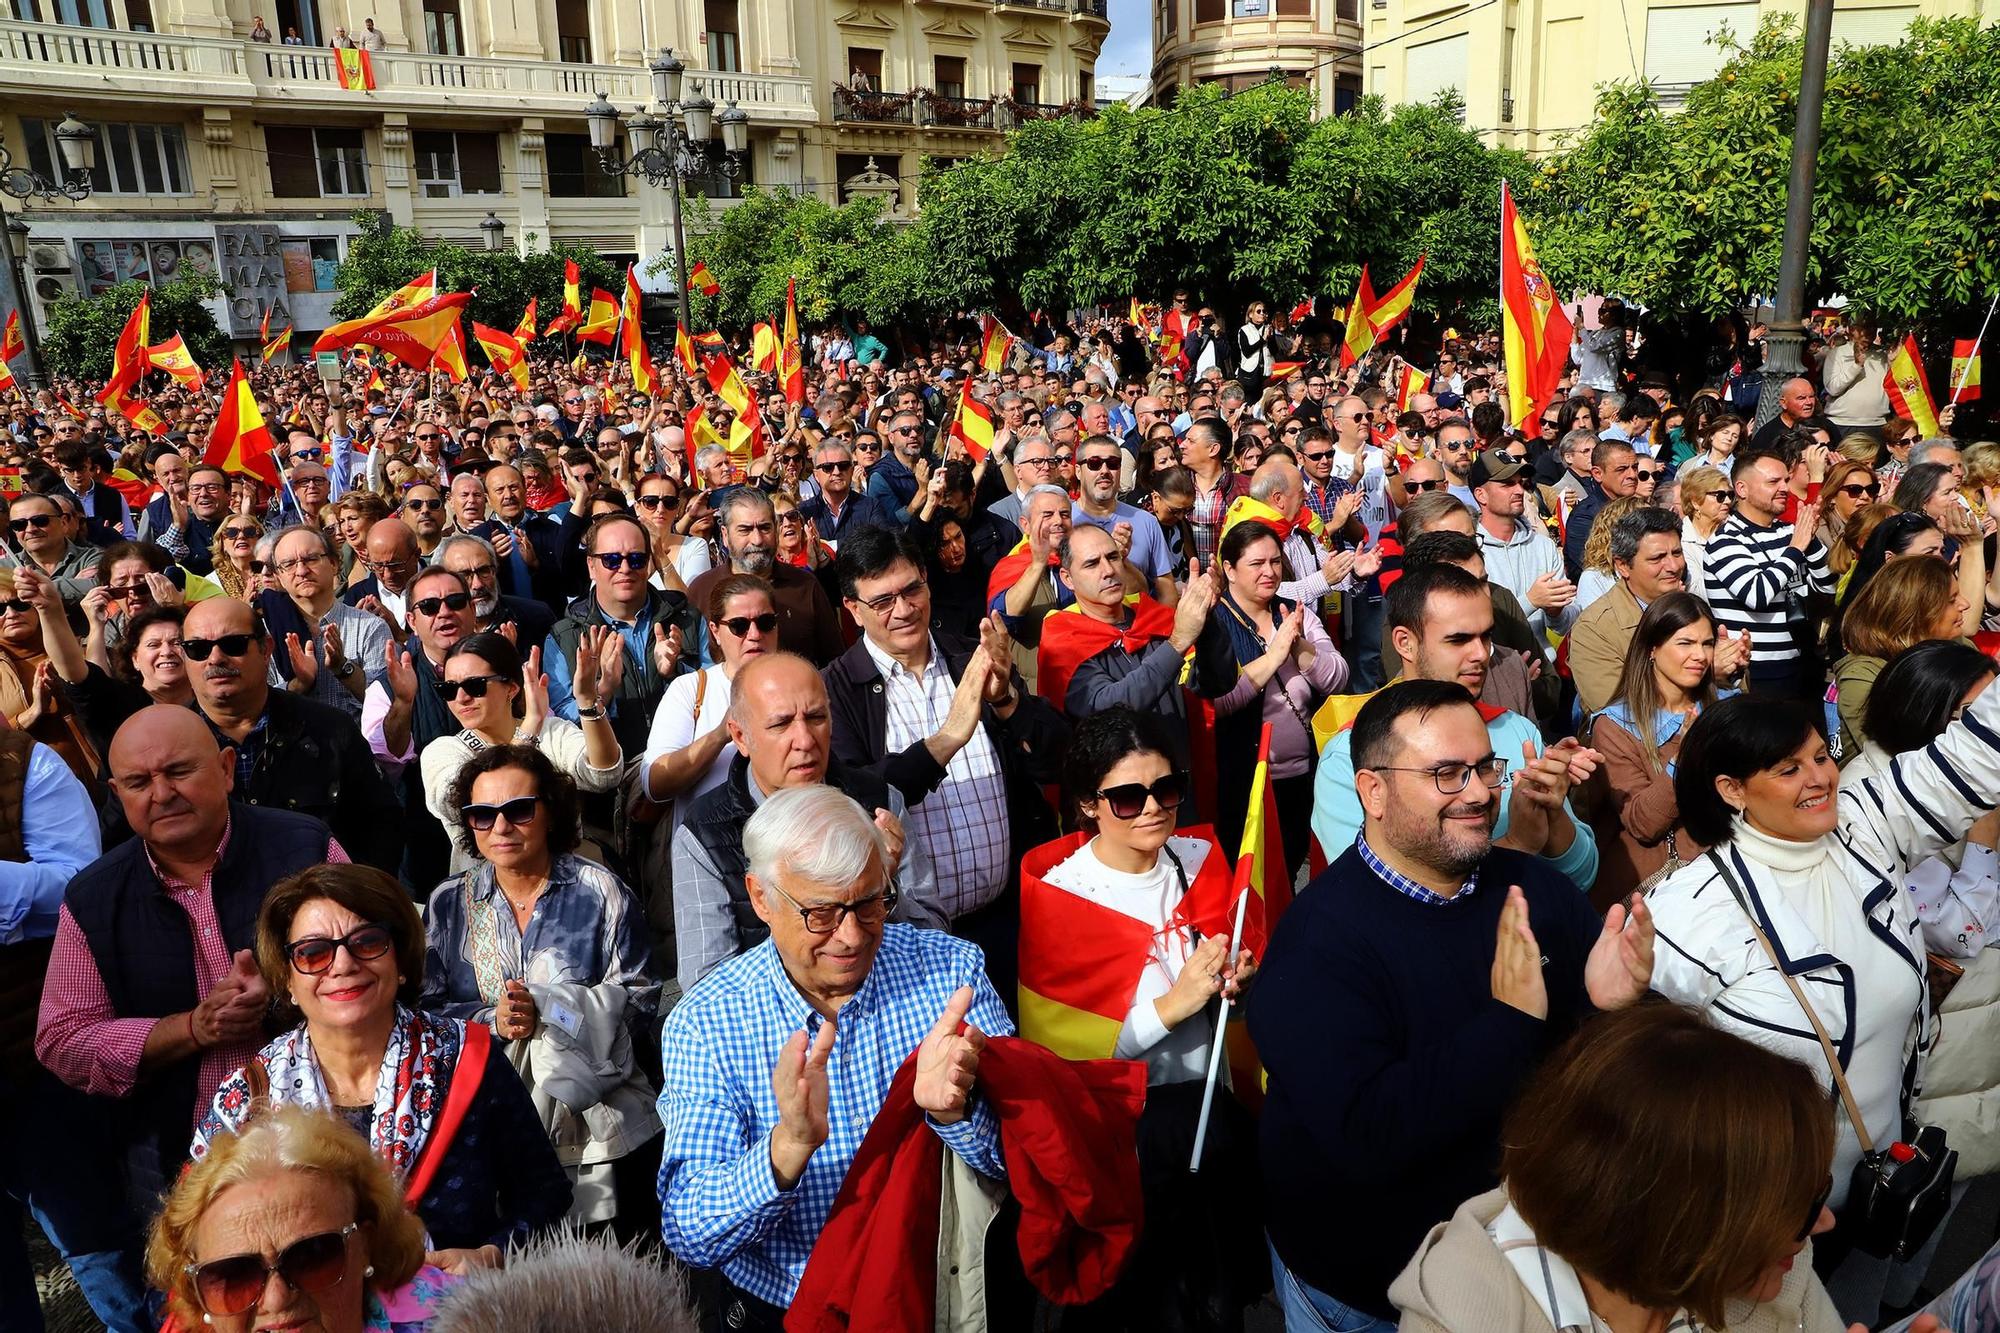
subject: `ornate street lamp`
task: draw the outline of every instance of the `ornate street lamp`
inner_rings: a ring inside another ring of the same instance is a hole
[[[54,131],[62,172],[61,179],[51,180],[27,166],[18,164],[0,137],[0,192],[24,202],[29,199],[82,201],[93,193],[92,175],[96,166],[97,134],[90,126],[67,112]],[[40,362],[38,336],[28,298],[24,273],[17,260],[14,245],[17,219],[0,227],[0,263],[13,286],[28,362],[28,384],[35,389],[48,387]]]
[[[495,253],[502,249],[504,241],[504,224],[490,209],[478,225],[483,237],[485,250],[489,253]]]

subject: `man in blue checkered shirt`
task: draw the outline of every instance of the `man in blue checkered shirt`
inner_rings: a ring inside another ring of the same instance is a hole
[[[666,1129],[659,1181],[665,1243],[689,1266],[721,1269],[726,1282],[725,1315],[731,1328],[778,1329],[847,1170],[905,1059],[918,1055],[914,1095],[930,1129],[967,1164],[991,1179],[1005,1178],[997,1120],[974,1088],[985,1034],[1014,1034],[976,946],[940,932],[886,922],[894,898],[884,834],[861,807],[835,788],[813,785],[774,793],[749,820],[743,834],[749,898],[771,937],[706,975],[668,1016],[663,1032],[663,1081],[658,1108]]]

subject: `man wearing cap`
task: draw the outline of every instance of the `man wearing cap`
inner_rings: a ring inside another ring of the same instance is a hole
[[[1533,479],[1527,464],[1515,461],[1496,448],[1476,456],[1467,478],[1476,502],[1478,525],[1475,533],[1483,553],[1487,580],[1510,591],[1527,612],[1529,627],[1546,655],[1549,651],[1547,637],[1550,630],[1565,634],[1576,619],[1575,586],[1565,577],[1562,553],[1544,529],[1526,518],[1526,489]]]

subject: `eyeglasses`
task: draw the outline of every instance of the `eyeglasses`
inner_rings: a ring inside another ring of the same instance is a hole
[[[1452,452],[1463,452],[1469,450],[1473,447],[1473,441],[1469,439],[1464,440],[1440,441],[1438,447],[1441,451]]]
[[[1310,389],[1314,388],[1323,389],[1329,387],[1329,381],[1323,380],[1308,380],[1306,387]]]
[[[1664,471],[1647,469],[1640,469],[1635,471],[1635,477],[1640,482],[1656,481],[1664,475]]]
[[[1055,460],[1053,456],[1041,456],[1037,457],[1021,457],[1015,459],[1015,465],[1017,469],[1025,466],[1046,467],[1052,464]]]
[[[1495,755],[1473,764],[1448,762],[1433,766],[1420,768],[1389,766],[1374,766],[1370,771],[1389,771],[1423,773],[1432,778],[1438,791],[1444,795],[1455,795],[1465,790],[1476,771],[1486,787],[1496,789],[1506,786],[1508,761]]]
[[[1300,435],[1302,433],[1303,427],[1297,424],[1289,424],[1281,429],[1281,435],[1289,437]]]
[[[36,514],[23,518],[10,520],[8,526],[13,533],[20,534],[32,527],[35,531],[39,531],[47,527],[54,521],[56,516],[52,514]]]
[[[1725,490],[1716,490],[1708,493],[1704,498],[1715,500],[1725,505],[1733,505],[1734,497],[1732,492]]]
[[[1879,483],[1866,484],[1850,483],[1839,487],[1841,493],[1851,497],[1860,497],[1865,496],[1871,500],[1879,496]]]
[[[219,649],[225,657],[238,658],[245,656],[253,644],[261,642],[261,635],[243,633],[220,636],[212,639],[184,638],[180,644],[183,655],[190,661],[206,661],[214,650]]]
[[[411,499],[405,501],[405,507],[418,512],[427,512],[442,511],[445,507],[445,502],[442,498],[429,500]]]
[[[1176,810],[1185,802],[1190,776],[1183,772],[1175,772],[1162,777],[1151,784],[1129,783],[1096,791],[1094,796],[1105,802],[1114,818],[1131,821],[1143,813],[1150,797],[1164,813]]]
[[[588,558],[598,561],[609,571],[615,572],[623,568],[628,568],[634,571],[644,570],[651,561],[651,553],[646,551],[614,552],[590,553]]]
[[[1559,429],[1560,424],[1558,419],[1554,417],[1549,417],[1540,419],[1540,426],[1544,429],[1550,430]]]
[[[318,552],[278,562],[276,567],[280,573],[290,573],[309,568],[328,559],[324,553]]]
[[[1445,480],[1441,479],[1425,480],[1419,481],[1415,480],[1405,481],[1406,489],[1420,493],[1435,490],[1443,490],[1447,484]]]
[[[442,438],[439,432],[432,432],[428,433],[417,433],[413,435],[414,440],[421,442],[438,440]]]
[[[461,808],[461,814],[468,826],[477,831],[489,831],[494,827],[497,820],[504,817],[510,826],[521,827],[532,824],[537,817],[540,798],[532,795],[514,798],[497,804],[467,804]]]
[[[636,502],[641,508],[656,509],[664,508],[669,511],[677,509],[680,504],[680,496],[676,494],[651,494],[638,497]]]
[[[768,886],[798,912],[807,932],[816,936],[830,935],[839,929],[847,915],[852,914],[857,922],[864,927],[880,926],[898,901],[898,892],[893,885],[882,893],[850,903],[816,904],[810,907],[802,906],[774,882]]]
[[[394,947],[394,939],[388,928],[380,923],[367,923],[341,937],[308,936],[285,945],[285,953],[294,971],[308,975],[319,975],[329,970],[339,949],[345,946],[353,960],[365,962],[381,958]]]
[[[789,511],[781,511],[775,513],[776,522],[781,526],[796,526],[803,522],[802,517],[796,509]]]
[[[1799,1242],[1809,1240],[1818,1222],[1820,1214],[1825,1207],[1834,1187],[1834,1178],[1830,1175],[1813,1200],[1807,1213],[1803,1228],[1794,1239]]]
[[[727,629],[734,637],[741,638],[746,636],[750,629],[754,627],[760,634],[769,635],[776,629],[778,622],[777,614],[766,612],[753,617],[740,616],[727,618],[713,623]]]
[[[260,1254],[242,1254],[183,1267],[192,1280],[197,1299],[205,1313],[214,1316],[239,1316],[257,1307],[272,1274],[277,1274],[296,1293],[313,1294],[335,1286],[345,1278],[347,1265],[347,1239],[359,1228],[359,1222],[351,1222],[341,1229],[302,1238],[285,1247],[274,1264],[266,1264]]]
[[[454,701],[462,691],[470,700],[484,699],[491,684],[509,684],[509,677],[493,674],[488,674],[441,681],[437,687],[440,697],[447,703]]]
[[[254,527],[230,527],[221,530],[221,535],[227,540],[233,541],[240,540],[254,540],[262,535],[260,530]]]
[[[484,564],[461,570],[455,571],[470,584],[483,582],[494,578],[496,574],[496,567],[491,564]]]
[[[106,586],[107,593],[115,600],[150,600],[150,590],[143,582],[133,584],[115,584]]]
[[[446,595],[424,598],[411,603],[412,609],[427,617],[436,617],[442,609],[447,608],[454,612],[464,611],[470,605],[471,599],[467,592],[454,592]]]
[[[0,600],[0,611],[4,611],[19,614],[27,614],[36,610],[32,604],[22,599],[13,598],[11,599]]]
[[[920,578],[900,589],[866,600],[857,599],[875,615],[887,615],[899,601],[915,607],[927,591],[927,582]]]
[[[919,428],[912,426],[895,426],[890,428],[890,433],[898,435],[915,435],[919,433]]]
[[[1330,449],[1303,453],[1304,461],[1322,462],[1331,458],[1335,451]]]
[[[252,559],[249,562],[249,568],[251,573],[260,575],[266,573],[269,567],[268,562],[258,559]]]
[[[836,461],[816,464],[815,471],[831,475],[843,473],[849,471],[852,466],[851,461]]]
[[[1118,468],[1121,460],[1116,456],[1099,456],[1078,460],[1077,466],[1088,470],[1095,471]]]
[[[1054,457],[1058,465],[1069,464],[1073,461],[1073,454],[1069,453],[1059,453]]]

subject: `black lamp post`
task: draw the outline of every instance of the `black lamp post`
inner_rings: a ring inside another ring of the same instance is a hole
[[[29,199],[82,201],[93,193],[92,175],[96,164],[97,134],[90,126],[68,113],[54,130],[63,176],[53,181],[28,167],[17,163],[4,141],[0,138],[0,192],[24,202]],[[39,389],[48,387],[39,352],[39,339],[29,302],[24,273],[15,250],[15,228],[22,225],[15,219],[0,227],[0,267],[14,291],[14,306],[19,312],[28,365],[27,379],[31,388]]]

